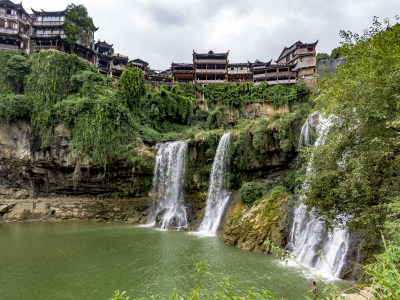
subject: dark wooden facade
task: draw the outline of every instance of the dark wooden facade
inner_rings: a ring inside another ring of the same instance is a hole
[[[197,83],[203,84],[218,83],[223,83],[228,82],[228,59],[229,51],[225,53],[215,53],[211,50],[207,53],[197,53],[193,51],[194,80]]]
[[[312,85],[315,83],[316,65],[316,46],[318,42],[310,43],[304,43],[300,41],[295,42],[292,46],[284,48],[276,62],[277,64],[282,65],[293,65],[295,66],[291,69],[297,73],[297,80],[304,80],[308,85]]]
[[[123,55],[118,53],[114,54],[113,53],[112,66],[112,76],[118,78],[121,76],[123,71],[127,69],[129,59],[128,56]]]
[[[185,82],[186,83],[194,83],[194,69],[193,64],[176,63],[172,63],[171,65],[172,75],[172,82],[175,83]]]
[[[29,51],[30,22],[30,17],[23,7],[22,3],[16,4],[11,1],[7,0],[0,0],[0,49],[11,50],[22,50]]]
[[[146,75],[148,71],[149,63],[138,58],[137,59],[131,60],[128,65],[131,66],[133,66],[142,69],[142,70],[145,76]]]
[[[251,63],[247,62],[248,63],[229,63],[228,66],[228,81],[231,82],[241,83],[242,82],[247,82],[252,81],[252,75],[253,77]]]

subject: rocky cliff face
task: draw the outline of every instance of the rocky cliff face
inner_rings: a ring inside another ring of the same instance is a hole
[[[21,198],[47,196],[74,195],[103,195],[148,196],[151,187],[152,169],[144,170],[139,174],[132,174],[130,166],[121,161],[113,162],[105,173],[102,166],[92,164],[84,159],[78,159],[70,149],[71,131],[62,124],[56,127],[48,148],[41,149],[42,142],[39,136],[33,133],[28,122],[21,120],[14,123],[0,122],[0,197],[13,198]]]

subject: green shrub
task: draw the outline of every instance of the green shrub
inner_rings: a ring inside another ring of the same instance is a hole
[[[240,190],[240,195],[244,202],[248,204],[249,205],[253,204],[256,200],[262,196],[262,188],[260,184],[255,182],[244,182]]]
[[[143,141],[147,143],[152,145],[156,143],[160,140],[160,133],[153,129],[147,126],[141,126],[139,132],[140,130],[140,135]]]
[[[20,95],[10,94],[4,95],[0,94],[0,118],[9,121],[14,121],[18,119],[29,119],[31,114],[32,108],[32,102],[29,98],[24,95]]]
[[[267,197],[271,197],[279,193],[282,193],[287,192],[287,188],[283,186],[279,185],[273,188],[268,192]]]

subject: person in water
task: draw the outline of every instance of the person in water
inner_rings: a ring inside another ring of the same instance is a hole
[[[314,280],[312,283],[312,289],[308,291],[308,292],[312,294],[314,299],[317,299],[318,293],[318,289],[316,285],[316,283]]]

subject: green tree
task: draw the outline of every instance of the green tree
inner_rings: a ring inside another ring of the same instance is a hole
[[[317,62],[323,59],[328,59],[331,57],[326,53],[317,53],[316,57],[317,61]]]
[[[128,108],[134,111],[139,111],[140,101],[145,94],[144,76],[142,70],[138,68],[134,67],[128,67],[122,74],[118,82],[118,86],[120,91],[121,97],[125,102]]]
[[[72,3],[68,5],[65,13],[66,17],[66,24],[64,30],[66,37],[67,41],[71,47],[71,51],[74,52],[75,45],[79,43],[83,43],[85,35],[87,35],[91,32],[96,30],[96,28],[91,17],[89,17],[88,12],[85,6],[80,4],[76,5]]]
[[[13,56],[9,59],[5,68],[4,69],[4,73],[6,74],[6,78],[13,92],[18,93],[23,93],[26,76],[29,74],[31,65],[31,60],[24,55],[20,55],[18,54]]]
[[[305,203],[317,210],[316,214],[328,222],[335,221],[342,224],[351,215],[350,227],[363,228],[365,233],[370,235],[370,240],[379,239],[377,228],[383,224],[387,214],[387,206],[400,195],[400,123],[400,25],[391,26],[386,19],[383,25],[375,18],[373,25],[361,35],[344,31],[340,31],[344,41],[340,53],[346,57],[346,63],[331,77],[319,83],[319,95],[316,99],[319,109],[331,117],[332,125],[323,145],[309,149],[307,158],[313,166],[305,179],[309,188],[303,190]]]

